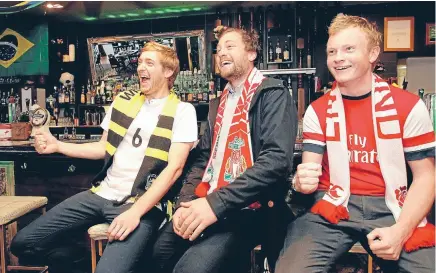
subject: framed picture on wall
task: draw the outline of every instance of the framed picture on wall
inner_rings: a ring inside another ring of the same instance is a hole
[[[426,26],[426,45],[435,45],[436,41],[436,30],[435,23],[427,23]]]
[[[384,17],[384,51],[414,51],[414,17]]]

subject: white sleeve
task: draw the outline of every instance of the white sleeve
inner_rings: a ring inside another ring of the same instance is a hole
[[[319,118],[312,105],[311,106],[310,104],[305,113],[303,121],[303,143],[306,144],[312,144],[317,145],[322,147],[326,146],[326,142],[325,135],[322,129]]]
[[[416,152],[432,148],[436,146],[433,126],[430,117],[429,113],[423,101],[420,99],[412,109],[407,117],[404,125],[403,134],[403,145],[405,153]]]
[[[195,142],[198,137],[198,132],[196,111],[193,105],[188,103],[180,102],[177,109],[173,127],[172,143],[177,142]]]
[[[111,115],[113,107],[113,103],[112,103],[107,111],[106,110],[105,116],[101,124],[100,125],[104,131],[108,131],[109,129],[109,124],[111,117]]]

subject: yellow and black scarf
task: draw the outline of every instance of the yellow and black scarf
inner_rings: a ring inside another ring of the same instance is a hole
[[[136,178],[130,195],[126,197],[118,203],[123,203],[129,198],[133,196],[137,197],[143,194],[149,187],[153,181],[167,165],[168,159],[168,155],[171,143],[173,123],[178,103],[180,102],[174,93],[170,94],[159,117],[158,122],[151,136],[145,152],[144,158]],[[98,191],[98,187],[101,181],[106,175],[107,170],[113,161],[113,157],[119,145],[125,136],[131,124],[139,112],[146,98],[138,91],[127,91],[120,94],[114,101],[109,126],[104,165],[103,170],[94,178],[92,192]]]

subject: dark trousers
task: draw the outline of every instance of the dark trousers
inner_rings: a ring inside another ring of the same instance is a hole
[[[265,224],[262,220],[259,212],[248,210],[243,210],[231,216],[208,227],[205,231],[202,236],[191,242],[180,237],[173,231],[173,221],[166,224],[162,229],[153,249],[153,258],[155,261],[156,273],[167,273],[171,272],[178,273],[234,273],[247,272],[249,264],[249,253],[255,246],[259,244],[262,236],[265,236],[264,231]]]
[[[87,229],[92,225],[105,222],[111,223],[115,217],[130,208],[132,204],[127,204],[115,207],[112,202],[88,191],[84,191],[69,198],[56,206],[17,233],[12,242],[11,249],[13,254],[26,261],[38,261],[49,266],[50,273],[67,272],[74,272],[74,265],[70,256],[71,248],[69,237],[80,232],[85,239]],[[153,208],[141,218],[140,225],[123,241],[115,241],[108,243],[96,269],[96,273],[122,273],[133,272],[135,268],[144,257],[144,252],[150,251],[156,237],[159,226],[163,220],[165,214],[156,208]]]
[[[319,215],[308,212],[289,224],[288,232],[282,252],[276,267],[276,273],[284,273],[329,272],[339,257],[345,253],[358,241],[372,256],[385,273],[397,273],[401,272],[418,273],[435,273],[435,248],[427,248],[408,253],[403,250],[398,261],[389,261],[378,258],[369,249],[366,235],[376,228],[388,227],[394,224],[395,220],[387,206],[384,197],[356,196],[352,194],[348,206],[350,219],[346,221],[341,221],[337,224],[331,224]],[[323,197],[324,192],[318,192],[315,196],[316,201]]]

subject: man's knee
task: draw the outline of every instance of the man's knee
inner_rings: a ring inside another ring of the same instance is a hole
[[[10,246],[10,250],[12,253],[14,255],[18,257],[22,256],[25,252],[29,252],[31,248],[30,245],[31,245],[23,232],[18,232],[14,238],[13,239]]]

